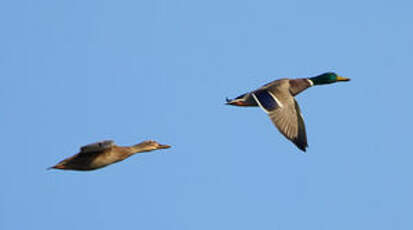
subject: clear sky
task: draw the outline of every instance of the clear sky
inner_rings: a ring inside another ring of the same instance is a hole
[[[0,230],[38,229],[146,229],[166,230],[255,229],[362,230],[413,229],[413,199],[412,102],[413,24],[412,1],[296,1],[217,0],[203,1],[142,0],[138,1],[50,1],[0,1],[0,137],[2,141],[2,159],[0,165]],[[225,97],[235,97],[275,79],[285,77],[309,77],[328,71],[334,71],[353,80],[349,82],[311,88],[297,97],[306,123],[309,146],[307,153],[303,153],[279,133],[261,109],[224,106]],[[118,145],[131,145],[150,138],[171,145],[171,149],[136,155],[122,162],[96,171],[82,172],[45,170],[59,161],[76,153],[80,146],[103,139],[114,139]]]

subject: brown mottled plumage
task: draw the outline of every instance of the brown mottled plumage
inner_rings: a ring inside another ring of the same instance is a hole
[[[80,151],[79,153],[60,162],[56,165],[49,169],[77,170],[81,170],[81,171],[98,169],[125,159],[137,153],[152,151],[154,150],[170,148],[170,145],[162,145],[154,141],[144,141],[136,145],[128,147],[123,147],[115,145],[112,141],[103,141],[94,143],[81,147]]]

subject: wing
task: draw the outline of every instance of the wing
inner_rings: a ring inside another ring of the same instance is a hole
[[[297,146],[298,147],[305,152],[306,151],[306,147],[308,147],[307,137],[306,132],[304,120],[300,109],[298,104],[296,100],[294,99],[295,104],[295,108],[298,121],[298,136],[296,137],[294,142]]]
[[[252,94],[254,98],[257,102],[260,107],[267,113],[274,124],[283,135],[288,139],[294,143],[297,147],[303,151],[306,151],[306,147],[308,146],[307,141],[305,128],[304,121],[302,116],[298,105],[294,98],[289,92],[279,91],[258,90]]]
[[[110,148],[113,147],[114,143],[114,141],[110,140],[104,140],[106,141],[102,141],[89,144],[81,147],[80,149],[80,153],[98,152],[100,152]]]
[[[80,152],[74,156],[72,160],[85,160],[87,161],[92,160],[98,156],[111,149],[114,145],[114,141],[110,140],[106,140],[102,141],[93,143],[83,146],[80,148]]]

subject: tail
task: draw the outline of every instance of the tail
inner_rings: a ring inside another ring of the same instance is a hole
[[[225,97],[226,103],[224,104],[229,105],[232,100],[230,100],[230,99],[226,97],[226,99]]]
[[[245,93],[233,99],[230,99],[226,98],[226,105],[241,106],[258,106],[258,105],[254,99],[251,95],[251,93]]]
[[[57,169],[65,169],[67,168],[63,165],[58,165],[60,164],[53,166],[46,169],[46,170]]]

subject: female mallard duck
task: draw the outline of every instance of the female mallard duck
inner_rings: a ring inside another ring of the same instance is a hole
[[[308,88],[314,85],[320,85],[333,83],[341,81],[349,81],[350,79],[339,76],[336,73],[328,72],[311,78],[289,79],[282,79],[271,82],[254,91],[242,95],[232,100],[227,99],[227,104],[237,106],[259,106],[267,113],[274,124],[285,137],[294,143],[297,147],[303,151],[306,151],[306,147],[308,147],[304,122],[298,105],[294,97],[296,95]]]
[[[125,159],[137,153],[152,151],[153,150],[170,148],[170,145],[162,145],[154,141],[144,141],[138,144],[128,147],[123,147],[115,145],[113,141],[109,140],[94,143],[81,147],[79,153],[60,162],[56,165],[50,168],[68,170],[83,170],[81,171],[98,169]]]

